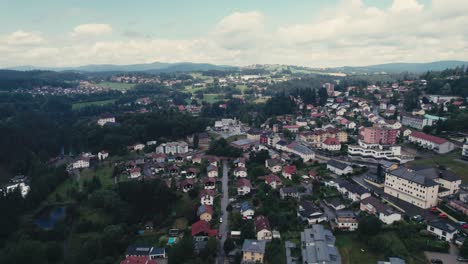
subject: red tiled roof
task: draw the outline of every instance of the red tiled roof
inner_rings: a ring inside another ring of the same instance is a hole
[[[268,220],[269,219],[262,215],[259,216],[257,216],[254,221],[255,229],[257,232],[262,230],[264,229],[272,231]]]
[[[308,176],[313,176],[314,177],[318,175],[318,173],[314,170],[310,170],[308,174],[310,175]]]
[[[272,174],[264,176],[265,181],[267,184],[271,184],[273,182],[277,182],[278,184],[282,184],[282,182],[280,178],[277,175]]]
[[[200,192],[200,197],[209,196],[210,196],[214,197],[216,194],[216,192],[214,190],[204,189]]]
[[[297,169],[296,170],[296,166],[292,165],[288,166],[286,166],[283,168],[283,172],[288,174],[292,174],[296,173]]]
[[[410,134],[410,136],[418,138],[432,142],[438,144],[442,144],[448,142],[447,140],[442,138],[426,134],[422,132],[414,131]]]
[[[340,145],[340,141],[339,143],[338,139],[334,138],[327,138],[323,143],[323,144],[328,145]]]
[[[239,189],[239,187],[245,187],[243,186],[250,187],[251,187],[251,184],[249,180],[247,179],[238,179],[236,183],[236,185]]]
[[[122,264],[157,264],[156,260],[149,260],[149,257],[145,256],[129,256],[124,260],[119,263]]]
[[[210,227],[210,223],[202,220],[200,220],[192,224],[192,232],[191,230],[192,236],[195,236],[202,233],[206,233],[209,236],[216,236],[217,234],[217,230],[212,230]]]

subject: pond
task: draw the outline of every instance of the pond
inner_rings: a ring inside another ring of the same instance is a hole
[[[65,217],[66,212],[65,207],[46,207],[39,213],[37,218],[36,219],[35,223],[40,227],[44,229],[52,229],[54,228],[56,223]]]

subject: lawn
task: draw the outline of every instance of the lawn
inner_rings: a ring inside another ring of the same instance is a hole
[[[109,88],[114,90],[125,91],[131,89],[136,85],[134,84],[127,83],[113,82],[99,82],[98,85],[105,88]]]
[[[85,107],[92,106],[102,106],[110,104],[112,104],[117,100],[113,99],[108,99],[110,100],[92,101],[88,102],[84,102],[76,103],[72,104],[72,110],[77,110]]]
[[[80,180],[81,184],[84,180],[90,180],[94,177],[92,176],[97,176],[104,187],[112,185],[113,183],[112,175],[113,171],[113,167],[108,166],[104,165],[100,165],[96,170],[90,169],[86,169],[82,171],[81,172],[81,176]]]
[[[411,164],[423,165],[436,166],[441,165],[457,174],[458,176],[462,178],[463,182],[468,182],[468,162],[460,160],[461,155],[458,151],[446,154],[440,154],[442,155],[435,154],[432,158],[426,159],[415,160],[410,163]]]
[[[224,100],[224,94],[204,94],[204,98],[203,101],[211,104],[215,102]]]
[[[351,234],[336,234],[336,245],[340,253],[342,260],[342,264],[352,264],[356,263],[365,264],[374,264],[380,260],[384,260],[383,254],[379,254],[370,251],[364,243],[358,238],[357,234],[349,233]]]

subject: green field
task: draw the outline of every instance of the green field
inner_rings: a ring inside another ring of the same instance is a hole
[[[342,264],[352,264],[356,263],[365,264],[374,264],[380,260],[384,260],[383,254],[376,254],[375,252],[371,252],[365,244],[360,240],[356,234],[336,234],[336,245],[340,253],[342,260]]]
[[[443,166],[447,169],[452,171],[462,178],[463,182],[468,182],[468,162],[460,160],[461,154],[457,151],[451,153],[439,155],[435,154],[433,158],[416,160],[409,163],[412,164],[422,165],[437,166]]]
[[[114,90],[125,91],[131,89],[136,85],[134,84],[127,83],[113,82],[99,82],[98,85],[105,88],[109,88]]]
[[[112,104],[116,101],[115,99],[111,99],[109,100],[94,101],[88,102],[84,102],[76,103],[72,104],[72,110],[77,110],[85,107],[92,106],[101,106],[105,105]]]

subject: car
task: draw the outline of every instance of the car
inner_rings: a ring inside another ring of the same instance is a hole
[[[434,258],[430,260],[430,263],[435,264],[443,264],[443,261],[439,259]]]
[[[462,262],[468,262],[468,258],[459,257],[458,256],[457,261]]]
[[[468,229],[468,224],[464,223],[466,224],[462,224],[461,227],[461,228],[465,229]]]
[[[445,215],[447,214],[441,213],[437,216],[440,218],[446,218],[449,216]]]
[[[222,216],[219,220],[220,223],[224,222],[223,221]]]

